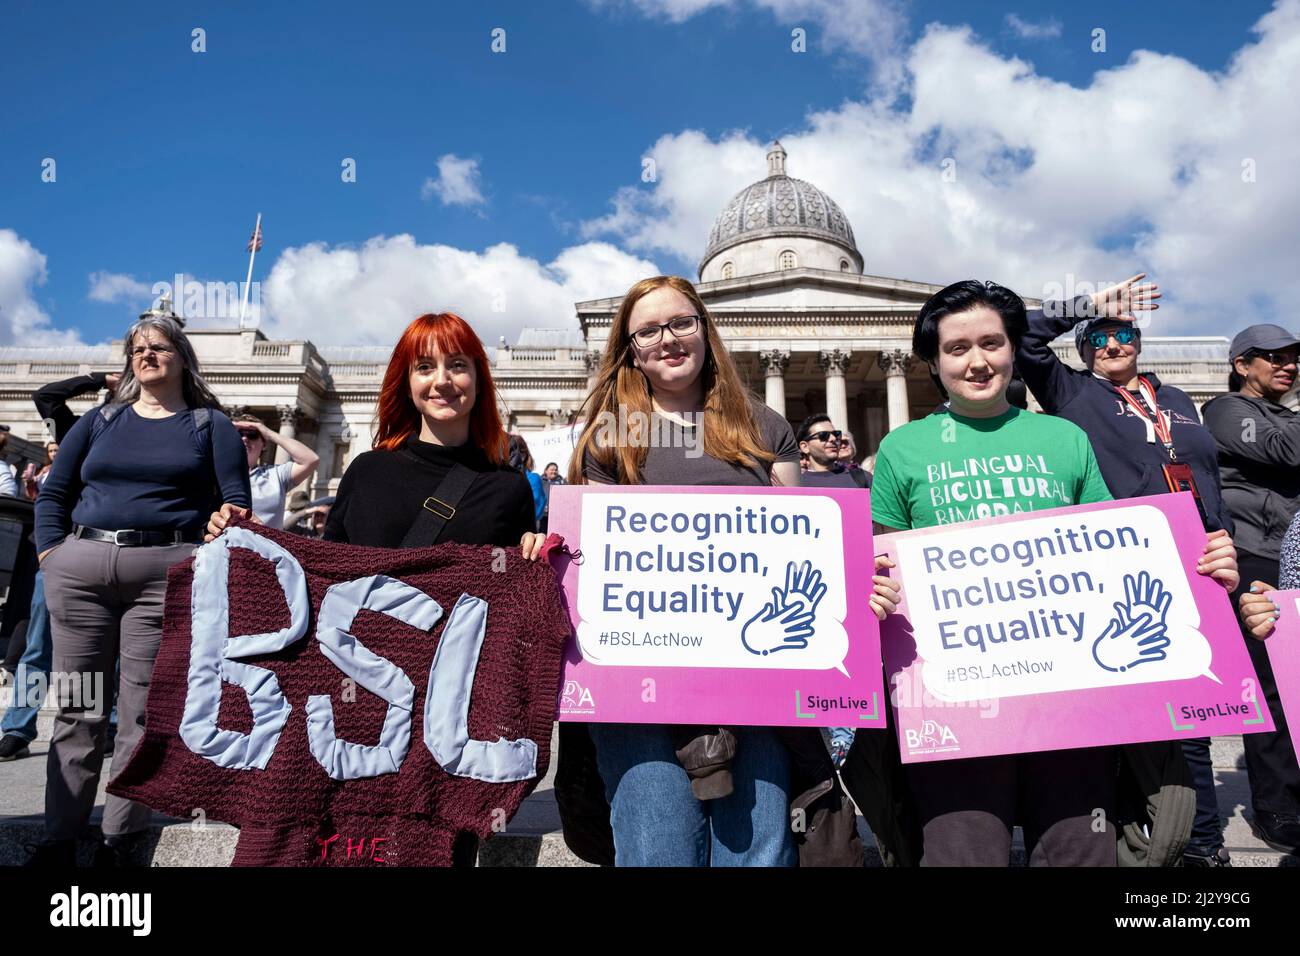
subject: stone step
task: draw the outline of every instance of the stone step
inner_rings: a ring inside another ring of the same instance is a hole
[[[553,789],[554,761],[550,773],[522,806],[506,831],[481,844],[479,866],[586,866],[563,844]],[[40,740],[31,746],[32,757],[0,764],[0,866],[15,866],[25,859],[24,845],[41,839],[47,745]],[[228,866],[233,854],[238,831],[226,824],[156,818],[142,861],[157,866]],[[1285,856],[1266,847],[1252,832],[1248,821],[1249,789],[1244,770],[1216,768],[1216,782],[1221,816],[1225,824],[1225,842],[1237,867],[1300,866],[1300,858]],[[102,815],[104,787],[112,772],[110,757],[103,772],[91,824],[97,825]],[[858,826],[868,850],[868,866],[881,866],[872,837],[860,817]],[[1025,865],[1021,833],[1017,830],[1012,856],[1013,865]],[[80,853],[88,863],[94,847],[93,834],[81,842]],[[1225,738],[1226,753],[1230,753],[1231,738]]]

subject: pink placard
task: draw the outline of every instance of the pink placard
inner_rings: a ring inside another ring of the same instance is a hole
[[[1273,633],[1264,642],[1289,731],[1293,736],[1300,727],[1300,590],[1272,591],[1270,595],[1280,608],[1280,614]]]
[[[1256,676],[1239,632],[1229,596],[1219,584],[1194,570],[1206,538],[1190,494],[1183,493],[1033,512],[877,537],[876,549],[897,561],[905,595],[898,611],[882,625],[882,646],[902,758],[907,763],[1272,730],[1271,717],[1255,699]]]
[[[552,488],[549,525],[579,557],[561,556],[556,562],[575,632],[567,651],[558,719],[567,721],[885,728],[885,711],[878,622],[869,606],[873,558],[868,491],[855,489],[587,485]]]

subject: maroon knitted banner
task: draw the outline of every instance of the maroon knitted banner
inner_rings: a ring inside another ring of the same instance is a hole
[[[449,865],[457,832],[486,837],[501,830],[546,772],[559,688],[561,656],[571,629],[552,568],[523,560],[516,549],[450,545],[421,549],[378,549],[323,542],[243,523],[169,571],[163,635],[149,691],[144,737],[107,789],[177,818],[228,822],[241,829],[234,865]]]

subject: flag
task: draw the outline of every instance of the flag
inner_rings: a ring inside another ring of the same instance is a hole
[[[259,222],[256,226],[254,231],[246,247],[246,251],[253,252],[260,251],[263,244],[263,237]]]

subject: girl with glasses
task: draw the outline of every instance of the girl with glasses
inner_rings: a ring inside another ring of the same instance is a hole
[[[798,451],[789,422],[750,395],[693,285],[683,278],[661,276],[640,281],[622,297],[594,386],[581,414],[589,422],[575,449],[569,476],[570,483],[758,486],[799,484]],[[791,761],[779,735],[768,727],[684,728],[638,724],[588,724],[596,761],[610,805],[616,866],[793,866],[797,854],[788,822]],[[598,423],[621,419],[651,423],[621,439]],[[582,732],[582,725],[562,724],[562,751],[583,745],[571,737]],[[702,755],[720,768],[730,756],[728,771],[704,775]],[[650,435],[665,435],[663,442],[641,440]]]

